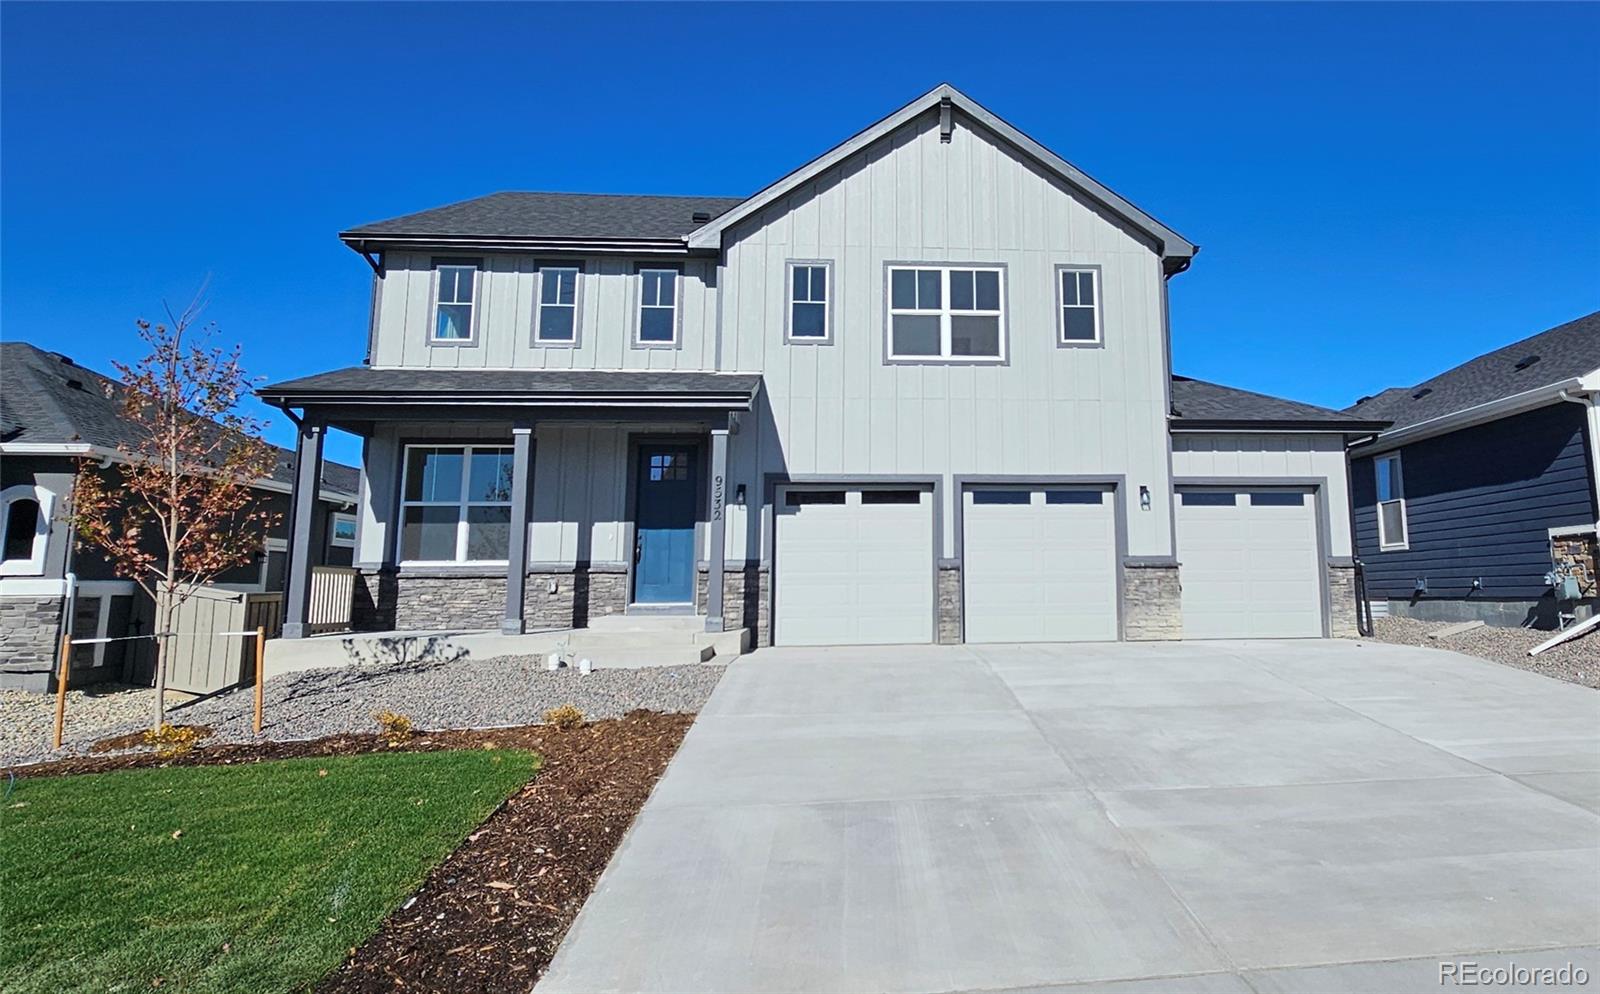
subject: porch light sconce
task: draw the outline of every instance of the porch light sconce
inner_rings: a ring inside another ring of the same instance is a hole
[[[1152,502],[1149,487],[1141,485],[1139,488],[1139,502],[1141,510],[1148,511],[1152,509]]]
[[[733,502],[734,506],[744,506],[746,502],[746,485],[741,483],[735,486]]]

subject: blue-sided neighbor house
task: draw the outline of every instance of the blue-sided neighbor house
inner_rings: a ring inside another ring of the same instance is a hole
[[[952,87],[943,84],[746,198],[504,192],[346,230],[340,236],[374,271],[364,363],[265,387],[260,395],[300,419],[300,487],[312,481],[327,428],[364,438],[357,546],[358,615],[369,630],[523,630],[583,627],[604,614],[697,615],[710,632],[749,628],[758,644],[1052,641],[1345,634],[1355,627],[1345,445],[1383,422],[1170,375],[1167,281],[1190,267],[1196,245]],[[306,578],[290,575],[285,637],[305,634]]]
[[[1555,628],[1561,616],[1582,617],[1594,609],[1598,599],[1596,529],[1600,508],[1600,312],[1574,320],[1479,357],[1414,386],[1389,389],[1349,407],[1348,415],[1392,421],[1390,429],[1351,448],[1357,551],[1363,562],[1369,598],[1393,614],[1433,620],[1483,620],[1493,624]]]

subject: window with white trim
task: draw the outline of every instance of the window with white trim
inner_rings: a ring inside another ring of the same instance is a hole
[[[888,267],[889,289],[889,322],[887,352],[889,359],[930,359],[956,362],[1004,359],[1004,270],[999,267],[892,266]]]
[[[579,267],[571,265],[548,265],[539,268],[539,296],[534,318],[534,344],[567,345],[575,344],[577,331],[577,307]]]
[[[398,558],[403,563],[504,563],[508,555],[510,531],[513,453],[511,446],[487,445],[450,446],[408,445],[405,453]]]
[[[441,259],[434,262],[436,289],[434,322],[431,341],[438,343],[467,343],[473,339],[476,289],[479,266],[477,260]]]
[[[341,512],[335,512],[331,514],[330,524],[329,545],[336,547],[354,548],[356,543],[356,534],[357,528],[355,515]]]
[[[1091,345],[1101,343],[1099,268],[1058,266],[1059,322],[1059,343],[1065,345]]]
[[[19,484],[0,491],[0,576],[42,576],[49,537],[54,494],[45,488],[27,484]]]
[[[1408,548],[1407,518],[1400,453],[1396,452],[1374,457],[1379,550],[1395,550]]]
[[[789,264],[789,337],[792,341],[809,342],[827,342],[831,332],[828,312],[830,265],[826,262]]]
[[[648,345],[671,345],[676,343],[677,332],[676,309],[676,291],[679,272],[675,269],[661,269],[641,268],[639,272],[641,290],[637,337],[638,343]]]

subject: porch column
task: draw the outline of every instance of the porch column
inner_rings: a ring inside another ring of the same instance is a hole
[[[726,532],[725,518],[727,453],[729,432],[726,427],[711,430],[710,507],[710,539],[706,617],[706,630],[710,632],[725,632],[724,611],[724,567]]]
[[[502,634],[515,635],[525,633],[524,601],[527,573],[527,548],[531,498],[533,424],[525,423],[513,427],[513,470],[505,611],[501,626]]]
[[[291,503],[286,569],[287,569],[282,637],[292,639],[305,638],[309,605],[311,597],[311,572],[313,561],[311,545],[320,484],[325,427],[304,419],[299,426]]]

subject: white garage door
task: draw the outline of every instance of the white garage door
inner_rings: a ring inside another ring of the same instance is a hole
[[[1316,637],[1322,636],[1322,601],[1316,505],[1313,495],[1305,491],[1197,489],[1178,492],[1177,522],[1184,632],[1186,639]]]
[[[974,489],[964,493],[963,578],[967,642],[1110,641],[1118,638],[1116,536],[1113,494],[1106,489],[1044,488]]]
[[[934,581],[932,492],[924,489],[794,487],[779,489],[775,511],[774,642],[783,645],[927,643],[933,641]]]

